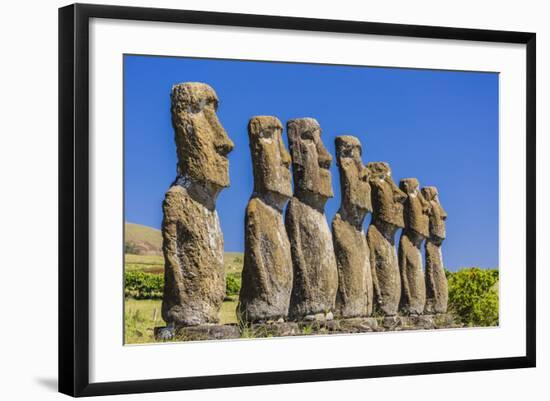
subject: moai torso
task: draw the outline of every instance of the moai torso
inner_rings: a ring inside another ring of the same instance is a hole
[[[287,130],[292,158],[294,185],[294,194],[286,211],[285,224],[290,241],[293,266],[293,285],[289,313],[292,318],[297,319],[317,314],[327,314],[333,311],[338,283],[338,276],[331,233],[324,212],[324,206],[329,197],[333,196],[330,171],[329,170],[332,158],[324,146],[320,138],[321,130],[316,120],[309,118],[288,121]]]
[[[426,313],[444,313],[447,311],[448,297],[448,285],[445,273],[441,249],[442,242],[446,237],[445,221],[447,216],[439,201],[437,188],[433,187],[424,187],[421,192],[430,205],[429,216],[429,236],[426,241],[425,247],[426,267],[425,279],[426,287],[426,304],[425,309]]]
[[[371,186],[371,194],[373,209],[373,217],[367,232],[367,240],[370,251],[370,261],[374,287],[375,306],[383,315],[392,316],[397,315],[401,293],[401,285],[399,268],[395,246],[395,232],[404,226],[403,213],[403,203],[406,196],[396,185],[391,176],[391,171],[387,163],[376,162],[368,164],[370,177],[369,182]]]
[[[178,158],[178,176],[167,193],[163,205],[163,220],[162,229],[165,264],[165,283],[162,307],[162,318],[170,325],[194,325],[217,322],[219,310],[225,295],[225,275],[223,263],[223,237],[215,207],[216,197],[222,189],[229,186],[228,161],[226,156],[234,147],[216,116],[217,96],[212,88],[202,83],[183,83],[172,87],[171,101],[172,123],[174,127]]]
[[[338,288],[335,307],[336,315],[342,317],[368,316],[372,313],[373,303],[373,287],[370,263],[369,249],[362,226],[366,214],[372,211],[370,188],[368,181],[368,172],[361,159],[361,144],[357,138],[350,136],[341,136],[336,138],[336,145],[337,163],[339,168],[342,199],[341,205],[332,222],[332,230],[334,247],[338,271]]]
[[[252,322],[274,320],[287,317],[292,286],[292,263],[290,245],[284,224],[282,210],[292,194],[290,170],[291,159],[285,147],[281,136],[282,126],[278,118],[267,116],[260,116],[251,118],[248,128],[254,175],[254,192],[247,206],[245,218],[245,250],[242,283],[237,310],[240,320],[244,322]]]
[[[402,291],[400,309],[406,314],[423,314],[426,300],[426,291],[421,250],[421,245],[425,238],[429,236],[429,216],[428,218],[429,205],[420,192],[418,180],[414,178],[400,180],[400,188],[407,196],[404,205],[404,219],[405,227],[401,235],[398,251],[398,257],[401,276],[401,285]]]

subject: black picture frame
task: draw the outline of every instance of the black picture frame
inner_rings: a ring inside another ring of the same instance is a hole
[[[349,21],[163,9],[97,5],[73,4],[59,9],[59,391],[72,396],[86,396],[243,386],[411,375],[535,367],[536,361],[536,296],[535,292],[536,272],[536,170],[536,34],[532,33]],[[89,100],[89,22],[91,18],[150,21],[329,32],[526,44],[526,130],[527,172],[526,249],[526,354],[520,357],[354,367],[160,379],[94,383],[89,382],[89,193]]]

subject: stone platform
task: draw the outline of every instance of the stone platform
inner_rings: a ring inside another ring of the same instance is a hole
[[[236,324],[219,325],[215,324],[170,328],[166,327],[158,327],[154,329],[156,339],[160,341],[168,340],[191,341],[249,338],[261,338],[294,336],[340,334],[395,331],[416,330],[431,330],[449,328],[458,328],[463,326],[455,323],[449,314],[438,314],[436,315],[402,316],[384,317],[355,318],[328,320],[298,321],[257,323],[247,326],[240,326]]]

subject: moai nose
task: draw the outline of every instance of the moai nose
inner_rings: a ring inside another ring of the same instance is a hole
[[[319,140],[318,144],[317,142],[318,162],[320,167],[325,169],[329,169],[332,161],[332,157],[328,151],[325,147],[323,143]]]
[[[282,165],[286,168],[290,168],[291,162],[292,162],[291,157],[285,146],[283,140],[282,142],[282,138],[279,138],[279,144],[281,157],[281,161]]]
[[[218,128],[218,136],[216,144],[215,143],[216,152],[222,156],[227,156],[234,148],[234,144],[229,137],[226,132],[224,128],[220,124]]]
[[[392,182],[394,202],[400,203],[404,203],[407,198],[407,195],[402,191]]]
[[[229,140],[219,144],[216,144],[216,149],[217,153],[223,156],[227,156],[233,149],[234,148],[234,144]]]

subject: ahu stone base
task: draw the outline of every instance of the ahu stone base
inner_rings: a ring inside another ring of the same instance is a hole
[[[217,340],[247,338],[261,338],[295,336],[314,335],[341,334],[414,330],[430,330],[463,327],[454,322],[451,316],[447,314],[432,315],[355,318],[338,319],[330,320],[321,319],[309,321],[299,321],[255,323],[247,326],[240,326],[236,324],[209,324],[194,326],[186,326],[170,329],[166,327],[156,327],[154,331],[157,341],[171,340],[184,341]]]

